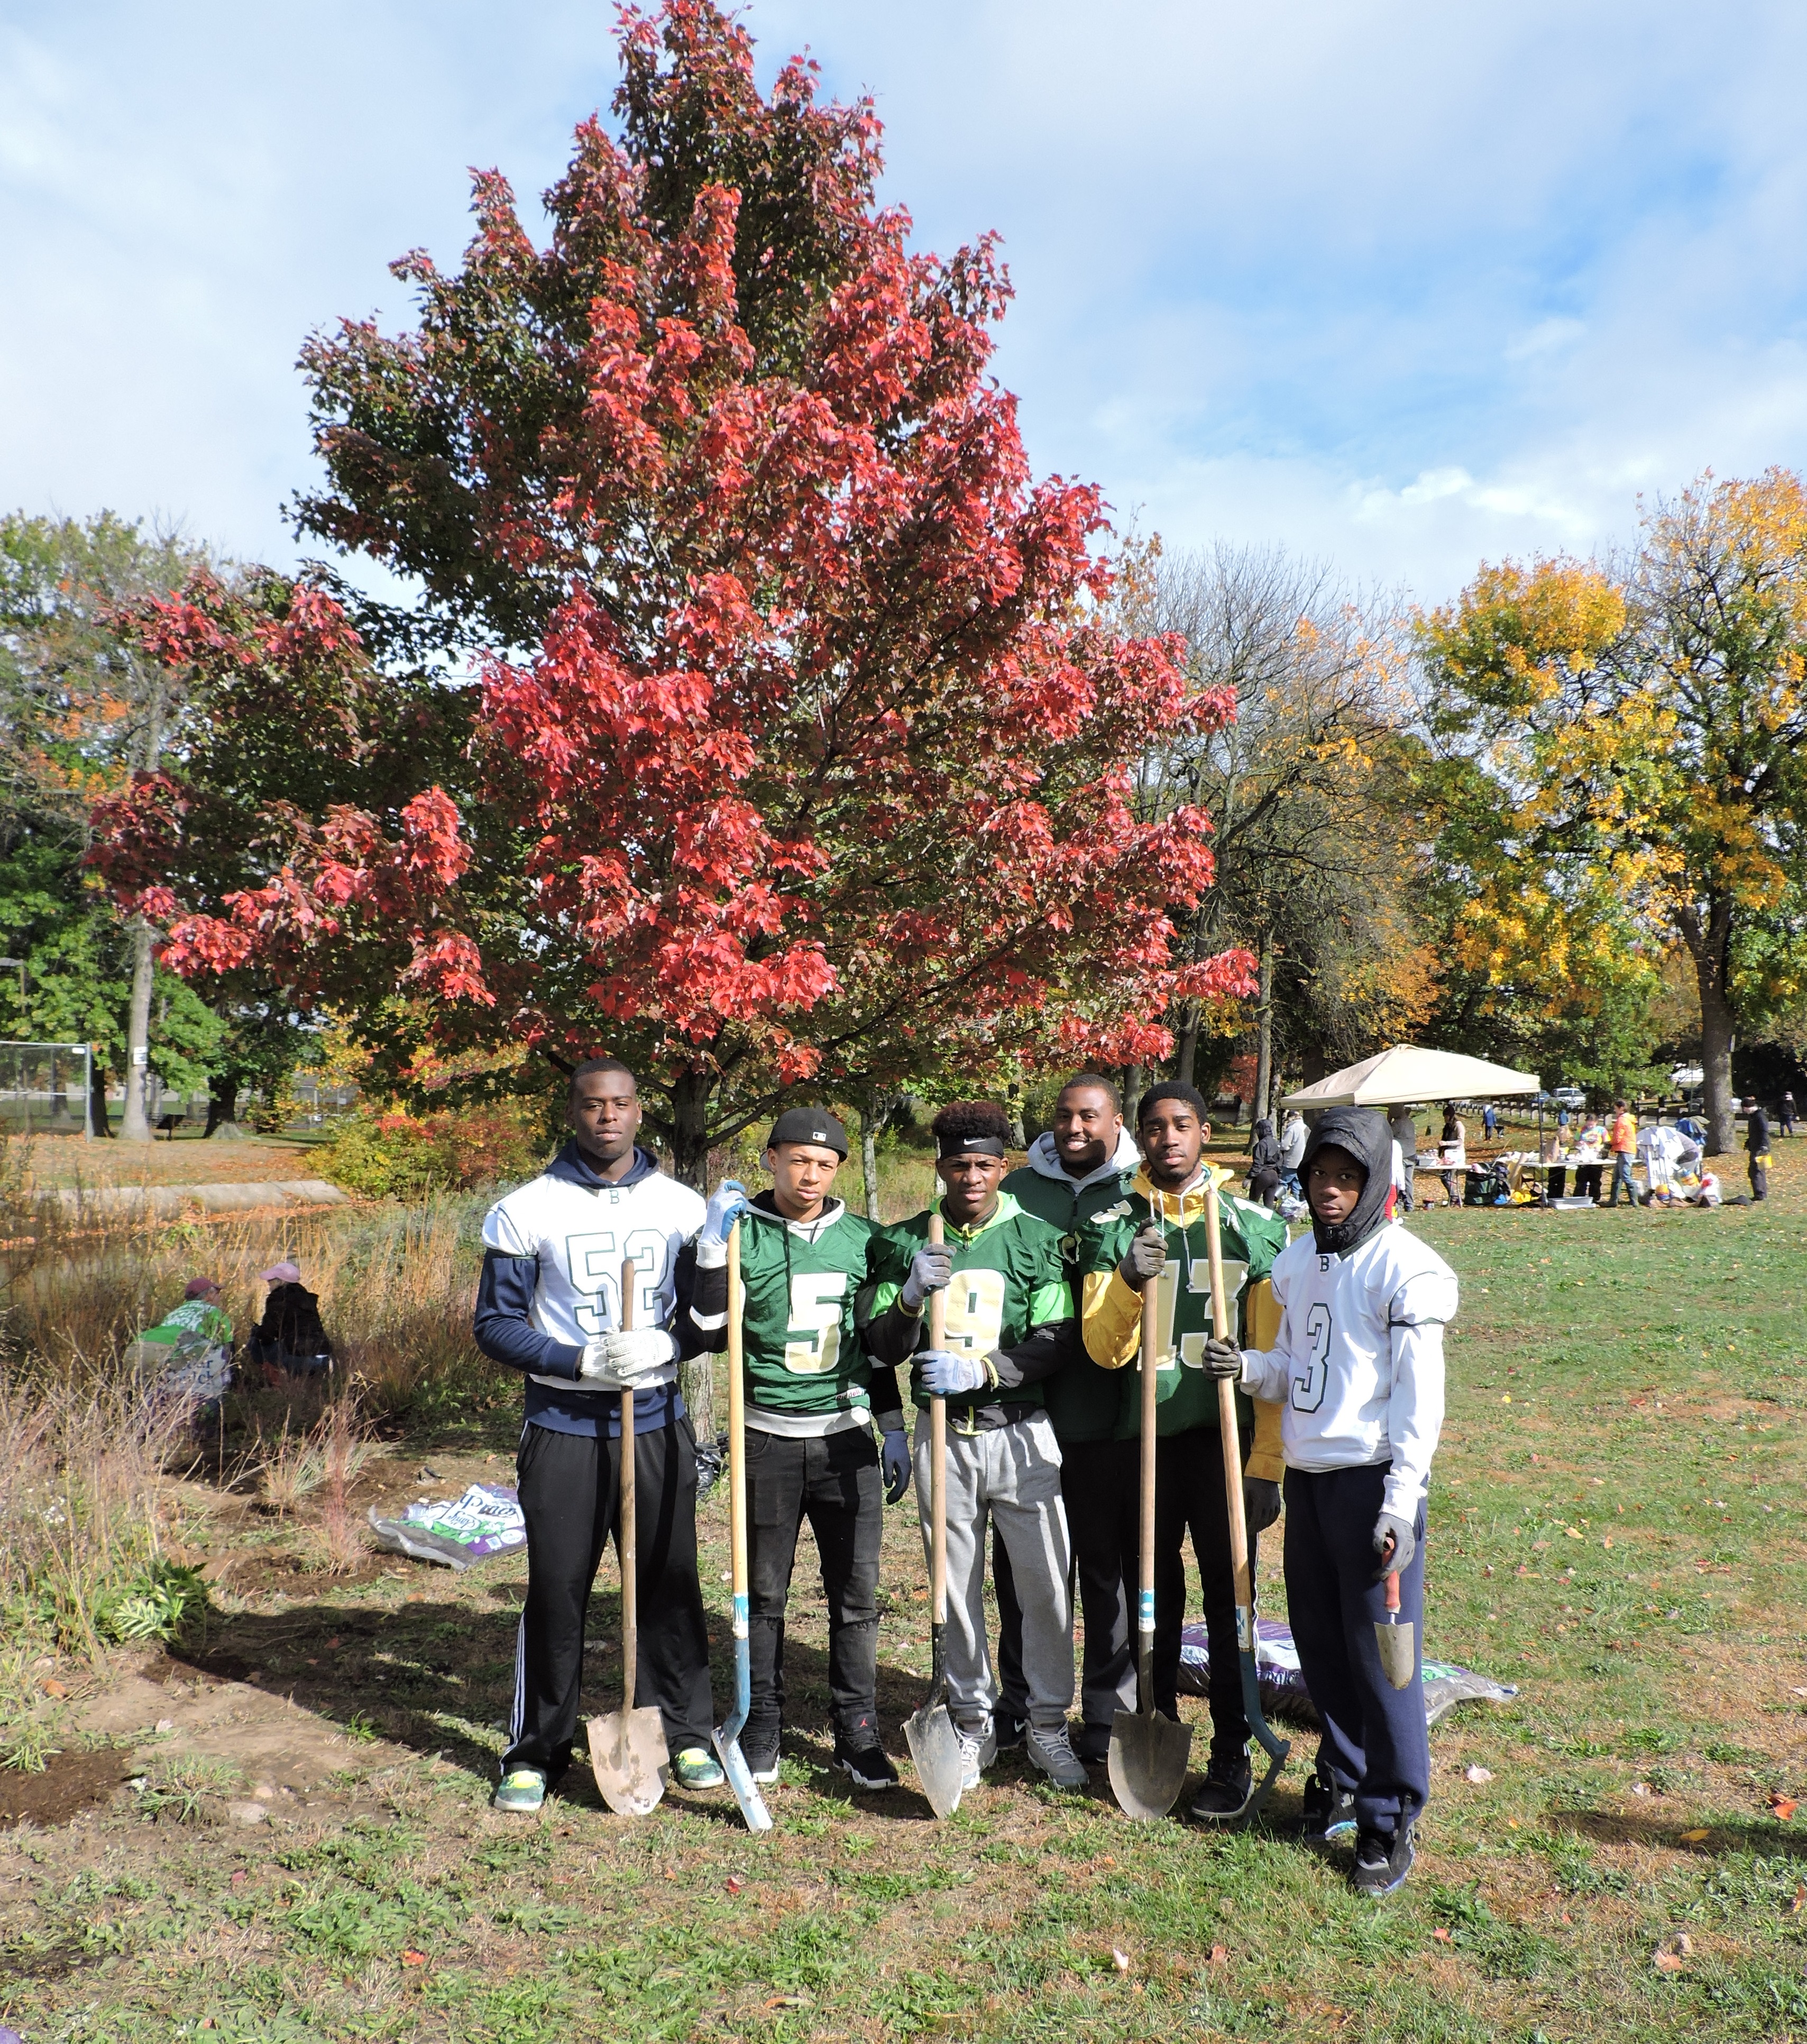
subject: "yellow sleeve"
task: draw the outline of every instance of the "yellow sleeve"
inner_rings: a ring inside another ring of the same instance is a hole
[[[1088,1356],[1100,1367],[1113,1370],[1124,1368],[1135,1358],[1140,1343],[1141,1295],[1129,1286],[1115,1268],[1086,1273],[1083,1279],[1082,1312],[1083,1339]]]
[[[1254,1435],[1244,1473],[1249,1477],[1277,1483],[1285,1473],[1281,1448],[1281,1404],[1258,1399],[1251,1400],[1255,1417]],[[1277,1345],[1282,1315],[1269,1281],[1263,1277],[1249,1286],[1245,1304],[1248,1348],[1266,1350]]]

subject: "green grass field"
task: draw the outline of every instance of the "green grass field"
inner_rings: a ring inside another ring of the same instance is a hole
[[[194,1503],[196,1546],[237,1557],[204,1644],[74,1688],[57,1720],[66,1754],[111,1732],[138,1781],[68,1821],[0,1836],[0,2013],[29,2038],[730,2039],[1413,2038],[1522,2044],[1580,2038],[1807,2038],[1807,1823],[1786,1801],[1807,1785],[1804,1453],[1807,1346],[1800,1318],[1807,1175],[1785,1146],[1770,1206],[1709,1214],[1432,1212],[1415,1222],[1460,1270],[1464,1310],[1450,1341],[1451,1408],[1432,1496],[1428,1646],[1521,1686],[1510,1705],[1468,1704],[1433,1731],[1434,1794],[1417,1873],[1398,1898],[1367,1904],[1293,1838],[1309,1735],[1258,1827],[1228,1838],[1126,1821],[1098,1775],[1091,1796],[1060,1795],[1009,1759],[943,1824],[913,1793],[852,1799],[828,1772],[823,1618],[805,1539],[792,1610],[792,1738],[768,1837],[748,1836],[726,1796],[671,1798],[641,1823],[614,1819],[576,1773],[537,1822],[498,1818],[485,1801],[508,1698],[519,1566],[465,1576],[379,1567],[345,1584],[279,1574],[267,1526]],[[895,1753],[926,1666],[925,1585],[912,1503],[890,1519],[880,1699]],[[394,1448],[369,1493],[398,1500],[473,1473],[505,1469],[515,1426],[505,1407]],[[218,1748],[119,1719],[152,1683],[175,1715],[233,1711],[263,1742]],[[726,1695],[725,1512],[708,1507],[706,1577]],[[601,1708],[618,1681],[612,1593],[596,1612],[588,1690]],[[269,1816],[248,1827],[229,1813],[263,1773]],[[285,1737],[330,1763],[279,1781]],[[1274,1537],[1262,1571],[1267,1609],[1283,1608]]]

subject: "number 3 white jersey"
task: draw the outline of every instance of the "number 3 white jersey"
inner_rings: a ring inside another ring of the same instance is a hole
[[[669,1328],[675,1308],[675,1266],[679,1251],[699,1231],[707,1208],[697,1192],[656,1170],[636,1171],[630,1183],[586,1182],[557,1162],[552,1169],[505,1197],[487,1212],[482,1231],[485,1247],[506,1257],[536,1259],[539,1266],[529,1316],[533,1328],[556,1342],[581,1349],[597,1337],[621,1327],[621,1281],[624,1261],[632,1258],[637,1271],[632,1324],[638,1329]],[[636,1380],[640,1389],[677,1381],[675,1361]],[[568,1392],[574,1387],[567,1377],[534,1376],[531,1381]]]
[[[1402,1227],[1386,1225],[1348,1257],[1320,1252],[1309,1234],[1294,1243],[1277,1258],[1269,1275],[1282,1319],[1273,1350],[1244,1352],[1243,1385],[1253,1397],[1282,1403],[1282,1447],[1286,1466],[1313,1472],[1390,1463],[1382,1509],[1411,1523],[1424,1497],[1445,1408],[1443,1330],[1458,1310],[1456,1275],[1436,1252]]]

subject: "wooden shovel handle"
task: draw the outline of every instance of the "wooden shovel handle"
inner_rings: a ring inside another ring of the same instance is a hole
[[[637,1510],[634,1393],[630,1385],[620,1393],[618,1550],[621,1573],[621,1608],[624,1666],[624,1716],[633,1709],[637,1668]],[[638,1273],[636,1260],[625,1258],[621,1271],[619,1325],[621,1332],[632,1330]]]
[[[940,1627],[946,1621],[947,1527],[945,1481],[947,1421],[945,1399],[932,1397],[930,1401],[931,1549],[931,1594],[932,1623]],[[928,1306],[929,1347],[940,1348],[945,1339],[947,1303],[945,1290],[937,1290],[929,1294]],[[932,1246],[942,1246],[945,1241],[943,1219],[937,1206],[930,1210],[928,1239]]]
[[[1248,1534],[1243,1485],[1243,1473],[1233,1382],[1228,1378],[1217,1379],[1221,1433],[1236,1601],[1240,1608],[1252,1609],[1252,1588],[1248,1560]],[[1230,1339],[1228,1303],[1225,1295],[1220,1233],[1218,1191],[1213,1178],[1208,1176],[1205,1189],[1207,1258],[1214,1336],[1220,1339]]]

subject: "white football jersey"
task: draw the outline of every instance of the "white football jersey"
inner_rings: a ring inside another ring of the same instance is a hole
[[[621,1326],[621,1281],[624,1262],[632,1258],[636,1270],[632,1324],[636,1329],[670,1328],[675,1310],[675,1266],[679,1250],[701,1229],[706,1204],[696,1191],[656,1170],[632,1184],[588,1185],[548,1171],[505,1197],[486,1216],[483,1233],[485,1246],[506,1256],[536,1258],[539,1268],[529,1317],[535,1329],[557,1342],[579,1347]],[[636,1381],[637,1389],[676,1381],[678,1370],[675,1361]],[[570,1391],[571,1379],[539,1376],[532,1381]]]
[[[1382,1227],[1348,1257],[1320,1252],[1308,1232],[1278,1257],[1269,1275],[1282,1316],[1278,1339],[1272,1350],[1245,1352],[1243,1384],[1252,1397],[1282,1403],[1282,1447],[1286,1465],[1306,1472],[1391,1464],[1382,1508],[1411,1524],[1424,1496],[1445,1407],[1443,1328],[1457,1312],[1458,1288],[1455,1273],[1427,1244],[1402,1227]]]

